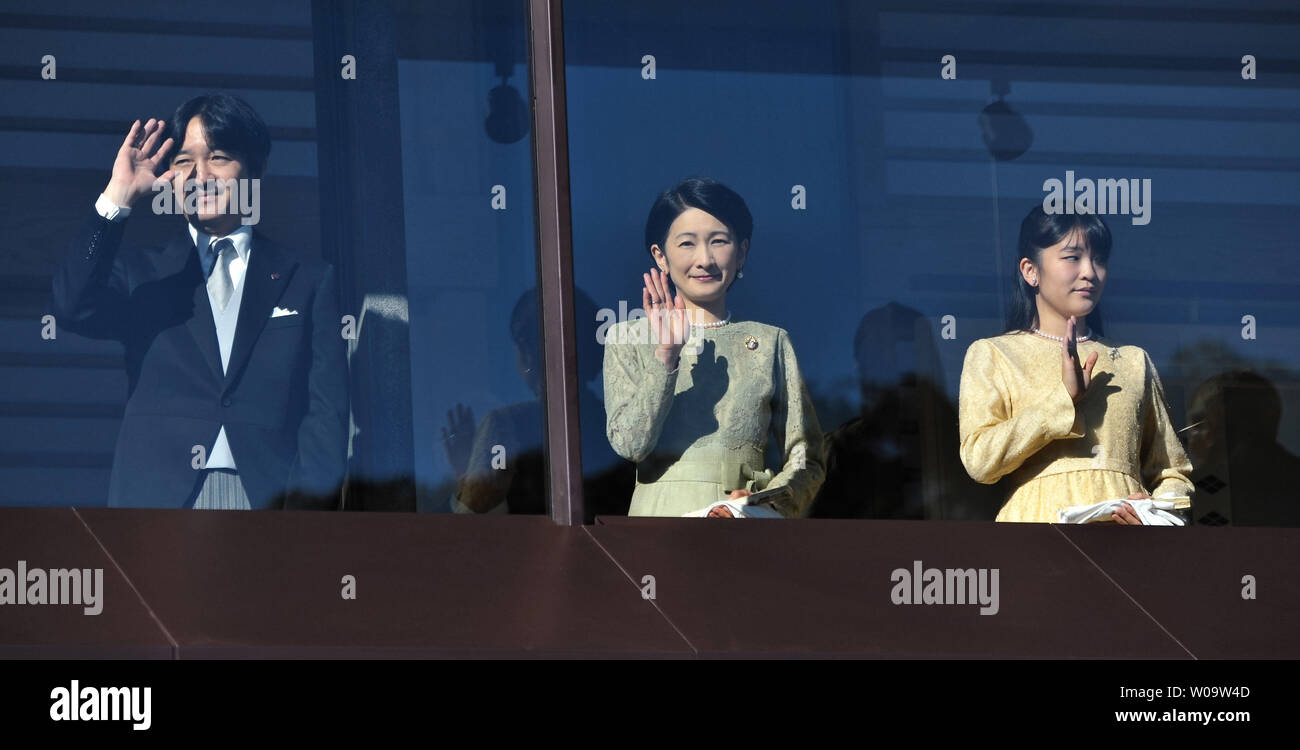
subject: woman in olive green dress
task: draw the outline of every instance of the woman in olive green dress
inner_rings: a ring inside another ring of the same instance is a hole
[[[728,289],[742,274],[754,222],[741,196],[713,180],[692,178],[660,195],[651,210],[646,227],[646,246],[656,266],[643,276],[642,304],[646,315],[609,327],[604,340],[604,392],[608,438],[616,453],[637,463],[637,482],[628,514],[655,516],[702,514],[712,517],[804,516],[824,478],[822,434],[788,335],[783,329],[753,321],[733,320],[726,303]],[[743,498],[754,492],[788,486],[788,496],[768,506],[745,506]],[[781,450],[781,466],[765,467],[764,453],[770,435]]]

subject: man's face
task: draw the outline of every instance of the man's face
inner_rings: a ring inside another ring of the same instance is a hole
[[[233,195],[235,181],[247,177],[244,165],[235,154],[229,151],[210,147],[200,119],[197,115],[189,120],[181,147],[173,157],[170,168],[174,173],[172,187],[186,208],[187,220],[197,228],[209,234],[225,236],[240,225],[238,198]],[[194,202],[194,192],[199,200]],[[188,213],[192,205],[194,213]]]

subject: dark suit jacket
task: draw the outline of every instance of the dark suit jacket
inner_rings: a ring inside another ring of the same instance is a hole
[[[222,425],[252,508],[338,508],[338,493],[345,472],[348,407],[346,348],[342,338],[335,275],[329,263],[294,257],[290,251],[255,232],[228,369],[222,372],[218,340],[199,259],[187,228],[165,246],[119,250],[125,222],[112,223],[93,212],[71,244],[53,280],[52,311],[59,326],[90,337],[123,341],[129,385],[125,413],[115,451],[108,505],[118,507],[183,507],[196,485],[193,446],[210,450]],[[275,306],[298,311],[298,315],[270,317]]]

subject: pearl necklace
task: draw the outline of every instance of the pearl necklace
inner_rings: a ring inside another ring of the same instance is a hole
[[[1060,342],[1065,342],[1066,338],[1044,333],[1037,328],[1031,328],[1032,332],[1037,335],[1046,338]],[[1075,336],[1075,342],[1085,342],[1091,339],[1091,332],[1082,336]]]
[[[694,329],[711,329],[720,328],[728,324],[731,319],[731,314],[728,310],[726,317],[722,320],[710,323],[705,323],[699,324],[695,323],[691,323],[691,327]]]

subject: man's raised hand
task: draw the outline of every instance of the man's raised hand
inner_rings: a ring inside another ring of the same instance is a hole
[[[157,171],[174,145],[173,138],[167,138],[160,146],[158,142],[166,126],[163,120],[150,118],[143,126],[139,120],[135,121],[120,147],[113,165],[111,179],[103,194],[116,205],[129,208],[142,196],[151,191],[155,182],[160,180],[167,181],[173,176],[170,170],[158,177]]]

